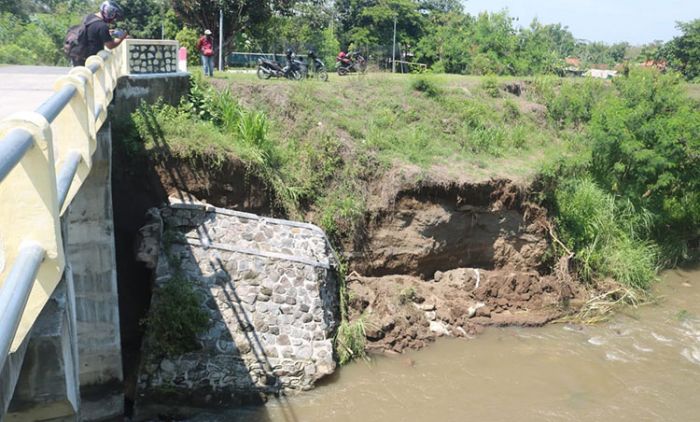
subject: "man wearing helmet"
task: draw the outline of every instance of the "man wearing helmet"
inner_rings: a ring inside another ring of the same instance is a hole
[[[116,48],[128,36],[126,32],[122,33],[120,38],[115,39],[110,32],[109,24],[123,18],[123,11],[115,1],[109,0],[101,4],[99,12],[87,16],[84,21],[86,29],[87,47],[87,53],[85,58],[73,60],[73,66],[83,66],[86,58],[96,54],[106,47],[112,49]]]

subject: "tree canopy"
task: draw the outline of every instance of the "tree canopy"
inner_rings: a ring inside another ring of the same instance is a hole
[[[391,60],[394,26],[396,21],[396,58],[424,63],[437,72],[473,74],[526,75],[561,73],[566,66],[564,58],[577,57],[584,68],[593,65],[615,66],[631,60],[665,62],[691,80],[700,78],[700,19],[677,25],[682,34],[667,43],[655,42],[645,46],[631,46],[627,43],[608,44],[577,39],[567,27],[560,24],[545,24],[535,19],[524,26],[506,11],[473,15],[465,12],[459,0],[274,0],[263,2],[256,0],[120,0],[126,19],[118,24],[137,38],[173,38],[180,32],[178,39],[191,41],[192,35],[209,28],[218,38],[220,9],[224,15],[224,51],[280,52],[287,48],[303,51],[314,49],[328,61],[341,49],[359,49],[379,66],[388,66]],[[98,0],[0,0],[0,61],[55,64],[66,62],[60,53],[63,36],[67,27],[77,23],[83,14],[97,10]]]

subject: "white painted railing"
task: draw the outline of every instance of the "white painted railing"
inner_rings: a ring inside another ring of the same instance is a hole
[[[134,40],[128,39],[113,51],[103,51],[87,59],[85,66],[72,68],[68,75],[59,78],[54,85],[55,94],[33,112],[18,112],[0,122],[0,370],[9,353],[15,351],[24,340],[61,278],[66,264],[59,218],[64,213],[90,172],[93,154],[96,148],[96,134],[107,119],[107,108],[111,101],[119,77],[129,74],[177,72],[177,55],[178,45],[176,41]]]

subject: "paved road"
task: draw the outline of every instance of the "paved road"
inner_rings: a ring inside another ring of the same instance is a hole
[[[69,68],[63,67],[29,66],[0,65],[0,119],[18,111],[33,111],[53,94],[53,83],[61,76],[68,73]]]

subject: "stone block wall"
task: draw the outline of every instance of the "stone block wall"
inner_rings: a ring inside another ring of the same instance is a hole
[[[324,233],[314,225],[266,218],[200,204],[174,204],[153,214],[158,222],[149,225],[142,244],[140,259],[157,270],[152,303],[157,300],[158,288],[167,284],[174,274],[173,262],[177,262],[187,279],[191,281],[210,320],[208,330],[198,336],[200,350],[178,356],[163,358],[149,350],[148,332],[144,346],[138,385],[137,413],[144,414],[144,409],[153,404],[201,407],[212,407],[264,401],[266,394],[288,393],[312,388],[316,380],[334,371],[333,340],[339,317],[337,286],[332,254]],[[154,239],[165,226],[168,257],[163,248],[156,252]]]
[[[134,74],[173,73],[177,71],[177,45],[173,44],[159,44],[151,42],[147,44],[128,43],[128,49],[127,53],[129,73]]]

